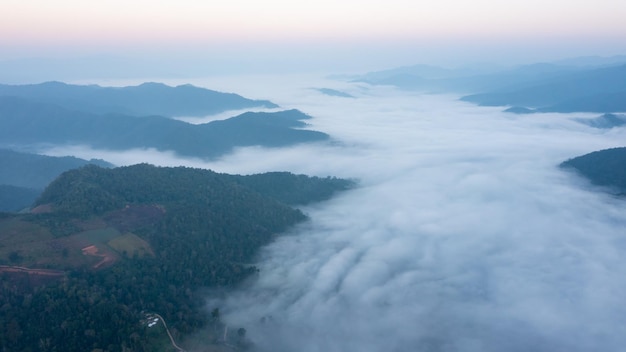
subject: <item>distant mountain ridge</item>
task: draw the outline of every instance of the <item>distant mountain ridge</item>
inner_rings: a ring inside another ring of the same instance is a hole
[[[582,123],[591,127],[602,129],[609,129],[626,125],[626,115],[615,114],[611,114],[607,113],[602,115],[595,118],[575,118],[574,120],[578,122]]]
[[[626,112],[626,65],[615,66],[589,70],[562,75],[523,86],[517,86],[507,89],[496,90],[490,92],[465,96],[462,100],[488,106],[503,106],[510,105],[534,108],[540,112]]]
[[[582,71],[584,68],[564,66],[547,63],[538,63],[503,69],[499,67],[494,68],[458,69],[446,69],[425,65],[419,65],[374,72],[366,74],[355,80],[377,85],[389,85],[408,90],[417,90],[435,93],[443,93],[450,92],[468,94],[526,84],[539,81],[569,73]]]
[[[0,211],[17,211],[31,206],[47,185],[62,173],[68,170],[91,164],[97,165],[103,167],[112,167],[113,165],[101,160],[85,160],[73,157],[54,157],[21,152],[5,149],[0,149]]]
[[[103,167],[113,167],[113,165],[105,161],[96,159],[88,160],[72,157],[57,157],[34,154],[5,149],[0,149],[0,164],[2,167],[0,170],[0,184],[12,185],[20,187],[43,189],[62,172],[90,164],[94,164]]]
[[[29,208],[41,193],[41,189],[35,189],[10,185],[0,184],[0,212],[17,212]]]
[[[2,144],[28,145],[39,144],[66,145],[87,145],[94,148],[118,150],[137,148],[153,148],[164,151],[169,150],[183,156],[206,158],[214,158],[229,152],[236,147],[258,145],[272,147],[327,140],[329,136],[320,132],[301,129],[306,126],[304,122],[309,116],[297,110],[289,110],[272,113],[254,113],[250,112],[225,120],[196,125],[160,116],[132,116],[120,114],[96,114],[67,109],[56,105],[29,101],[21,98],[0,96],[0,140]]]
[[[110,87],[72,85],[59,82],[48,82],[34,85],[0,85],[0,148],[36,150],[49,146],[82,145],[98,149],[120,150],[152,148],[162,151],[171,151],[181,156],[204,158],[215,158],[230,152],[237,147],[254,146],[277,147],[327,140],[329,136],[323,133],[304,129],[307,125],[304,121],[311,117],[297,110],[288,110],[269,113],[249,112],[227,119],[199,125],[194,125],[165,116],[194,115],[205,115],[226,110],[263,106],[278,107],[269,101],[249,100],[235,94],[227,94],[187,85],[171,87],[158,83],[147,83],[137,86],[116,88]],[[39,155],[0,150],[0,158],[3,168],[0,172],[0,184],[5,186],[0,204],[0,210],[16,211],[32,204],[35,196],[63,171],[84,165],[89,162],[74,158],[52,158]],[[113,166],[104,162],[92,161],[102,166]]]
[[[451,93],[464,94],[461,100],[485,106],[509,106],[509,112],[519,113],[542,112],[596,112],[605,113],[626,112],[626,55],[607,58],[593,57],[576,58],[549,63],[538,63],[505,69],[497,68],[472,70],[468,69],[447,69],[425,65],[410,66],[368,73],[359,77],[355,81],[378,85],[391,85],[401,89],[422,91],[428,93]]]
[[[137,86],[117,87],[104,87],[97,85],[74,85],[54,81],[39,84],[23,85],[12,85],[0,84],[0,96],[11,96],[24,98],[31,101],[53,104],[72,110],[78,110],[97,114],[116,113],[141,116],[156,115],[169,117],[178,116],[205,116],[231,110],[236,110],[255,107],[278,108],[276,104],[266,100],[252,100],[233,93],[224,93],[194,86],[189,84],[173,87],[160,83],[148,82]]]
[[[329,88],[317,88],[316,90],[321,93],[330,96],[346,98],[355,98],[354,96],[345,92]]]

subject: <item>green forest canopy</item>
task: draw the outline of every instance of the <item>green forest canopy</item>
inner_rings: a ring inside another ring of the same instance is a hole
[[[335,193],[353,187],[355,182],[334,178],[322,178],[280,173],[249,176],[237,176],[184,167],[165,168],[142,164],[110,169],[91,165],[65,172],[46,189],[37,202],[43,213],[26,215],[8,214],[0,215],[0,244],[0,260],[6,265],[34,265],[45,262],[48,269],[65,269],[65,279],[42,285],[33,285],[32,275],[10,275],[4,271],[0,294],[3,304],[0,308],[0,348],[13,351],[58,351],[103,349],[109,351],[148,351],[153,348],[146,334],[146,327],[140,323],[144,312],[151,311],[163,315],[179,341],[209,321],[199,289],[209,287],[231,287],[258,270],[250,264],[258,249],[271,241],[273,237],[307,218],[304,214],[286,203],[299,204],[327,199]],[[93,263],[104,259],[95,258],[87,265],[80,249],[90,245],[97,247],[99,252],[113,259],[101,267]],[[41,246],[29,236],[29,246],[25,247],[18,236],[8,236],[17,227],[43,238]],[[46,258],[36,258],[37,251],[28,252],[29,248],[47,248]],[[142,246],[142,255],[116,249]]]

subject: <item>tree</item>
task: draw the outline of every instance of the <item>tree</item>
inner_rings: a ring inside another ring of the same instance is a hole
[[[18,251],[11,251],[8,257],[9,261],[12,263],[18,263],[21,261],[22,257],[19,253]]]
[[[211,316],[214,321],[219,321],[220,319],[220,313],[219,308],[216,308],[211,311]]]
[[[221,325],[220,314],[219,308],[216,308],[211,311],[211,319],[213,323],[215,333],[216,332],[217,333],[220,328]]]

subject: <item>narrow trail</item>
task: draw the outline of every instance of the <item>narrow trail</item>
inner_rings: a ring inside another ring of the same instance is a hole
[[[171,333],[168,328],[165,320],[163,317],[156,313],[153,313],[153,315],[160,319],[162,321],[167,333],[174,348],[181,352],[186,352],[186,351],[176,344],[176,343]]]
[[[54,276],[56,277],[65,275],[64,271],[48,269],[35,269],[17,266],[12,266],[0,265],[0,272],[13,272],[15,273],[20,272],[29,274],[33,275],[50,276]]]

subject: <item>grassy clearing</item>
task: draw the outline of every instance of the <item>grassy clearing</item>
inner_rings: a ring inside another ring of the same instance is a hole
[[[26,221],[18,217],[0,218],[0,265],[12,265],[33,268],[46,268],[64,270],[69,270],[81,267],[90,267],[99,262],[102,258],[84,255],[81,249],[91,245],[99,245],[108,248],[107,243],[118,237],[123,237],[118,230],[111,228],[90,229],[70,236],[57,238],[46,228],[35,223]],[[129,242],[126,246],[130,250],[131,255],[136,248],[142,256],[146,253],[152,253],[149,245],[137,237],[136,239],[121,241],[122,243]]]
[[[108,246],[110,247],[119,253],[127,257],[134,257],[135,255],[140,258],[147,256],[154,256],[154,253],[150,245],[145,241],[136,235],[131,233],[127,233],[116,237],[107,242]]]
[[[96,229],[85,231],[75,235],[71,236],[77,240],[88,242],[90,244],[94,244],[105,243],[121,235],[121,234],[118,230],[114,228],[109,227],[105,228]]]
[[[53,240],[54,238],[48,230],[36,224],[23,221],[18,218],[5,218],[0,220],[0,263],[7,265],[21,265],[26,266],[31,265],[40,258],[50,256],[55,256],[57,251],[56,249],[48,245],[48,242]],[[58,255],[62,254],[60,249]]]
[[[0,265],[11,265],[35,268],[46,268],[64,270],[69,270],[81,267],[93,267],[103,259],[99,256],[85,255],[81,249],[91,246],[97,246],[104,254],[109,253],[112,258],[117,257],[116,252],[130,258],[136,256],[140,258],[155,255],[149,243],[132,233],[121,234],[116,228],[106,226],[104,222],[96,222],[90,223],[90,229],[65,237],[55,237],[48,229],[35,223],[22,220],[18,217],[0,218]]]

